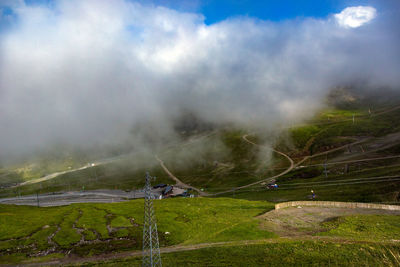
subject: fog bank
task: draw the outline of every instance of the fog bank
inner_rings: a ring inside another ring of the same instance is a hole
[[[183,115],[189,113],[210,124],[231,124],[241,127],[273,127],[299,121],[309,116],[322,105],[322,100],[331,88],[339,85],[360,84],[367,88],[399,87],[400,55],[399,4],[395,1],[388,1],[376,7],[360,7],[333,14],[323,19],[301,18],[279,22],[264,21],[246,17],[236,17],[210,25],[205,25],[203,14],[185,13],[159,6],[145,5],[129,1],[70,0],[54,2],[51,6],[26,4],[22,1],[0,1],[2,9],[0,43],[0,158],[29,152],[39,148],[58,143],[86,146],[109,145],[127,142],[134,147],[140,147],[147,143],[160,143],[177,138],[173,123]]]

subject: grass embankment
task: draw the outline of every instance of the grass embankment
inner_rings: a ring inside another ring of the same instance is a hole
[[[266,244],[235,246],[229,246],[206,248],[190,251],[184,251],[162,254],[162,260],[163,266],[398,266],[400,263],[400,246],[396,245],[368,244],[341,244],[328,242],[308,241],[286,241],[286,242]],[[141,266],[141,257],[116,260],[98,263],[78,264],[81,266]]]
[[[143,205],[143,200],[136,200],[127,202],[108,204],[76,204],[68,206],[45,208],[18,206],[0,205],[0,262],[18,261],[28,257],[33,257],[54,248],[54,253],[63,253],[70,250],[72,254],[84,256],[115,251],[140,249],[142,241]],[[179,244],[194,244],[198,243],[243,240],[253,240],[274,237],[275,235],[259,228],[259,221],[255,217],[260,214],[272,209],[273,204],[265,202],[252,202],[244,200],[195,198],[191,199],[175,199],[158,200],[154,202],[156,210],[160,242],[161,246],[167,246]],[[83,242],[79,242],[83,238]]]

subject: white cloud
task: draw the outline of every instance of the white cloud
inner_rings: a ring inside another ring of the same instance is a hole
[[[355,28],[359,27],[375,18],[376,16],[376,10],[374,7],[368,6],[359,6],[355,7],[348,7],[343,10],[339,13],[334,15],[339,25],[346,28]]]
[[[386,23],[365,28],[367,34],[358,34],[337,26],[335,21],[310,19],[272,23],[244,18],[229,19],[213,25],[205,25],[203,16],[124,0],[56,0],[56,7],[23,5],[12,9],[18,17],[18,25],[0,37],[0,158],[16,150],[29,150],[59,141],[76,144],[98,143],[124,139],[131,132],[146,131],[144,125],[151,125],[143,135],[173,136],[173,122],[186,111],[208,122],[221,123],[234,123],[241,126],[264,125],[273,128],[276,123],[283,124],[306,117],[317,107],[330,87],[365,80],[381,84],[388,81],[399,84],[400,58],[398,54],[398,25],[385,17]]]

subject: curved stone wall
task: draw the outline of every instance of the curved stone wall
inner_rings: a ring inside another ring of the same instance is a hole
[[[312,206],[327,207],[350,208],[359,208],[372,209],[395,210],[400,211],[400,206],[394,205],[377,204],[369,203],[346,202],[323,201],[293,201],[289,202],[285,202],[274,205],[276,210],[288,207],[301,206]]]

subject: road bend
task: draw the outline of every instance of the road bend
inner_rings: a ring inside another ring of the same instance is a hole
[[[176,183],[175,185],[178,187],[184,188],[186,189],[190,189],[194,190],[198,192],[200,196],[209,196],[210,194],[201,190],[197,188],[184,183],[173,174],[172,173],[165,165],[163,161],[156,155],[155,156],[155,157],[160,164],[163,169],[167,174],[169,177],[173,179]]]

